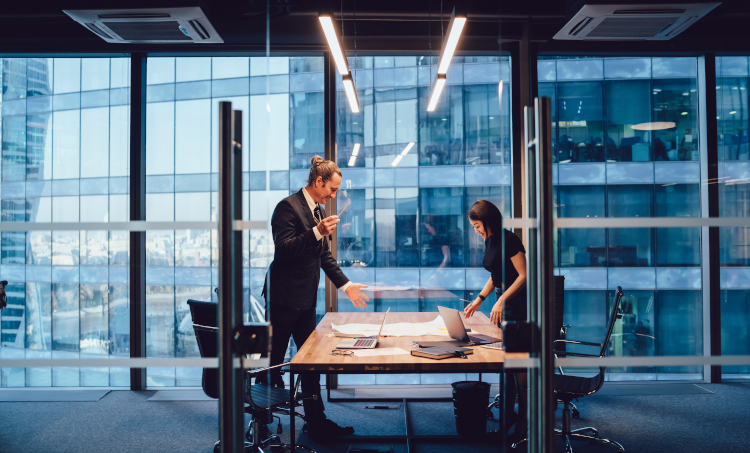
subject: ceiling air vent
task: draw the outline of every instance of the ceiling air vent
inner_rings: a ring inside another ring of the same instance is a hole
[[[683,31],[721,3],[695,3],[693,4],[659,4],[647,5],[585,4],[553,38],[559,40],[669,40]]]
[[[186,7],[184,8],[171,8],[128,10],[64,10],[71,18],[80,23],[98,36],[110,43],[137,43],[141,44],[156,43],[223,43],[223,41],[205,16],[200,7]]]

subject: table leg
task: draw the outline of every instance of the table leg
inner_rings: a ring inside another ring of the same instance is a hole
[[[294,373],[290,369],[290,381],[289,379],[290,390],[290,448],[291,452],[294,452],[296,448],[295,444],[296,442],[295,419],[295,396]]]
[[[405,430],[407,450],[407,453],[410,453],[411,447],[411,434],[410,430],[409,417],[407,405],[408,401],[405,397],[402,402],[404,410]]]

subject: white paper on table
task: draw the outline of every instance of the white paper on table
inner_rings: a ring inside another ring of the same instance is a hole
[[[438,315],[434,320],[428,322],[418,323],[403,323],[385,324],[382,335],[395,337],[406,336],[423,336],[427,335],[448,336],[448,333],[442,318]],[[380,325],[374,324],[356,324],[336,325],[331,322],[332,330],[348,336],[377,336],[380,329]]]
[[[388,355],[409,355],[410,352],[400,348],[395,348],[384,348],[362,349],[358,349],[352,350],[355,356],[360,357],[385,356]]]

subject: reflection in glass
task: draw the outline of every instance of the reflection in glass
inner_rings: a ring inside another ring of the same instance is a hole
[[[128,175],[129,147],[129,113],[127,90],[130,74],[128,58],[16,58],[0,60],[3,73],[2,152],[2,199],[0,204],[3,222],[100,222],[128,220],[127,183],[122,177]],[[128,271],[121,266],[127,263],[129,232],[69,231],[4,232],[0,235],[4,278],[13,281],[8,288],[10,306],[0,314],[0,358],[58,358],[129,356]],[[104,367],[93,369],[63,368],[21,368],[0,370],[0,386],[129,386],[129,370]],[[110,279],[119,283],[116,299],[110,296]],[[120,272],[110,272],[107,264],[120,264]]]

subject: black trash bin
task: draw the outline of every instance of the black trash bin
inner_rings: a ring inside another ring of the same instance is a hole
[[[457,433],[462,436],[480,436],[486,434],[487,424],[487,420],[486,409],[488,404],[490,389],[490,384],[478,381],[460,381],[452,384],[453,394],[454,413],[456,424]]]

